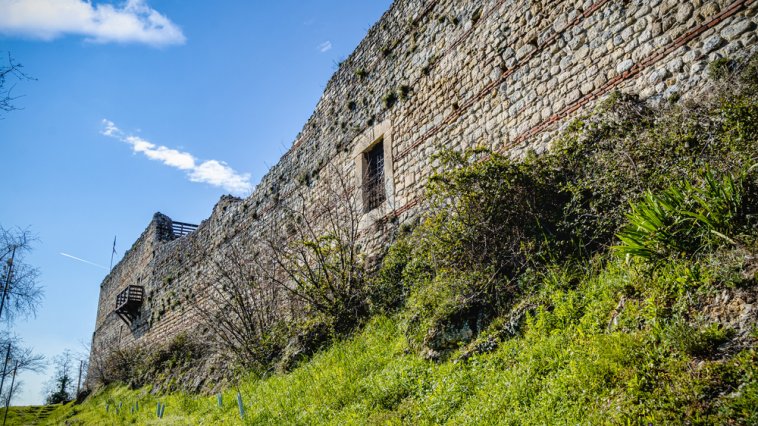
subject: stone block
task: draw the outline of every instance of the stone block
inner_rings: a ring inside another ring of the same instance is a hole
[[[742,20],[727,26],[721,30],[720,35],[723,38],[730,41],[734,40],[740,37],[742,34],[755,28],[755,25],[752,21],[745,19]]]
[[[618,64],[616,67],[616,72],[620,74],[630,69],[631,69],[634,64],[634,62],[630,59],[626,59]]]

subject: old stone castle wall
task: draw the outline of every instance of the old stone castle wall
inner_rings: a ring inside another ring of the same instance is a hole
[[[315,110],[290,149],[244,200],[224,196],[195,233],[177,239],[171,232],[171,219],[158,214],[122,260],[103,281],[93,341],[93,356],[124,345],[163,342],[200,324],[191,306],[198,278],[208,263],[196,248],[214,253],[231,242],[250,245],[293,198],[293,194],[301,194],[306,203],[317,203],[328,170],[340,170],[354,177],[356,188],[361,183],[361,156],[375,142],[383,139],[388,200],[365,217],[365,239],[376,248],[386,243],[393,227],[420,215],[423,184],[435,165],[432,154],[446,148],[459,149],[481,145],[519,157],[527,150],[544,151],[551,136],[575,116],[591,109],[600,98],[614,90],[633,92],[654,101],[685,94],[703,84],[707,63],[721,56],[745,56],[756,49],[758,0],[396,0],[329,82]],[[114,312],[116,294],[129,285],[145,286],[146,295],[137,320],[129,327]]]

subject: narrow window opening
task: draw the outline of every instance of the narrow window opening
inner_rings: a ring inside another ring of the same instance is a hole
[[[386,196],[385,192],[384,171],[384,153],[383,140],[381,139],[364,153],[364,160],[366,165],[363,186],[364,209],[366,213],[378,207],[385,201]]]

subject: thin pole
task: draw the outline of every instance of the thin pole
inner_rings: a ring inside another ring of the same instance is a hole
[[[12,254],[10,259],[8,262],[8,269],[5,284],[3,289],[2,298],[0,301],[0,320],[2,317],[2,313],[4,305],[5,300],[9,289],[12,277],[13,261],[14,263],[15,253],[17,247],[15,244],[12,249]]]
[[[80,360],[79,372],[78,376],[77,389],[75,397],[78,398],[80,391],[81,380],[83,367],[83,360]]]
[[[11,343],[8,343],[8,345],[5,359],[3,367],[2,378],[0,378],[0,393],[1,395],[2,391],[7,371],[7,367],[10,360],[11,348]]]
[[[113,259],[116,252],[115,246],[116,248],[116,236],[114,236],[113,248],[112,249],[110,265],[110,269],[112,272],[113,263]]]
[[[3,420],[3,426],[7,425],[6,424],[7,416],[9,408],[9,405],[12,397],[13,389],[14,384],[18,366],[18,361],[16,361],[15,364],[13,372],[11,385],[9,391],[8,396],[6,400],[6,408]]]

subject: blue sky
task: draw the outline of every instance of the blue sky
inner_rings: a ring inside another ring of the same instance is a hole
[[[198,223],[208,216],[221,194],[245,195],[288,148],[310,115],[337,63],[347,57],[390,4],[391,0],[264,1],[131,0],[114,2],[74,0],[0,0],[0,54],[10,53],[36,81],[19,81],[14,89],[18,111],[8,112],[0,122],[0,142],[5,183],[0,186],[0,226],[29,228],[40,238],[26,262],[39,267],[46,296],[36,318],[15,322],[12,330],[38,351],[51,358],[67,348],[80,352],[90,340],[94,325],[99,286],[109,264],[113,238],[117,236],[117,259],[132,245],[157,210],[179,221]],[[48,375],[25,374],[23,392],[13,404],[42,403],[42,386]]]

